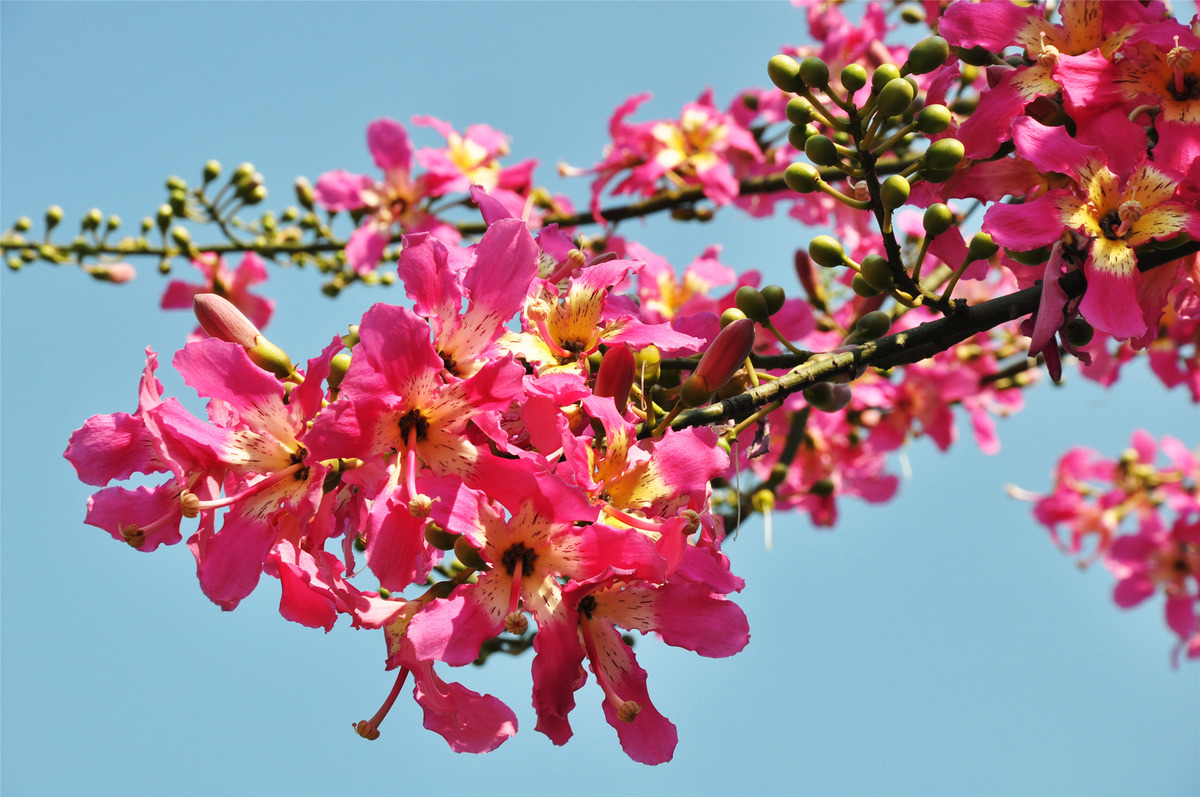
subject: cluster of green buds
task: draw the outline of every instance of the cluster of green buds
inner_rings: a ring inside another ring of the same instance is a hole
[[[6,262],[11,271],[19,271],[26,265],[40,260],[56,265],[71,264],[79,265],[96,279],[112,282],[123,282],[133,278],[134,268],[125,263],[111,262],[84,265],[84,258],[108,246],[110,238],[121,224],[120,216],[103,214],[99,208],[91,208],[80,218],[78,232],[69,243],[62,245],[52,243],[51,234],[62,224],[65,214],[61,207],[53,204],[44,213],[44,234],[40,242],[27,236],[33,227],[33,221],[27,216],[20,217],[7,229],[0,233],[0,247],[4,249]]]
[[[869,73],[860,63],[846,66],[835,81],[823,59],[810,57],[798,62],[787,55],[775,55],[768,63],[768,75],[779,89],[795,95],[786,105],[790,144],[803,151],[807,159],[790,164],[784,175],[786,186],[799,193],[823,192],[851,208],[874,212],[884,238],[886,256],[871,255],[858,264],[847,257],[840,243],[828,236],[818,236],[808,250],[814,262],[827,267],[847,267],[855,271],[852,287],[862,297],[887,293],[909,307],[935,297],[920,287],[919,270],[930,238],[947,230],[954,219],[946,205],[934,205],[926,215],[927,241],[914,263],[904,264],[892,227],[893,213],[906,204],[915,181],[944,182],[954,175],[965,157],[963,144],[949,135],[930,142],[922,149],[920,139],[944,134],[953,122],[950,110],[943,104],[924,104],[915,76],[935,71],[950,58],[950,48],[943,38],[931,35],[914,46],[903,65],[882,64]],[[972,255],[986,256],[983,240],[972,243]]]

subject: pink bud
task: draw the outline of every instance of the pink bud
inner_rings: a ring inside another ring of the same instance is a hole
[[[755,341],[755,323],[746,317],[734,321],[721,330],[703,355],[692,377],[705,390],[711,394],[725,385],[744,364],[752,349]]]
[[[256,340],[261,334],[251,321],[229,301],[214,293],[200,293],[194,297],[194,312],[202,328],[212,337],[237,344],[248,350],[256,346]]]
[[[826,298],[822,281],[817,274],[816,268],[805,248],[798,248],[794,256],[794,268],[799,281],[810,299],[810,304],[819,309],[824,307],[826,303]]]
[[[122,262],[108,265],[109,280],[115,283],[122,283],[132,281],[136,276],[136,268],[130,264]]]
[[[621,344],[609,349],[604,355],[597,373],[593,393],[598,396],[613,398],[619,413],[624,414],[630,391],[634,382],[635,370],[635,357],[627,345]]]

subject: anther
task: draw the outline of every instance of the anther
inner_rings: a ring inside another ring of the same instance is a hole
[[[504,627],[507,632],[518,636],[523,635],[528,629],[528,620],[524,613],[520,611],[514,611],[507,614],[504,620]]]
[[[1060,52],[1055,46],[1046,44],[1046,34],[1044,31],[1040,33],[1041,49],[1037,57],[1038,65],[1044,67],[1052,67],[1058,63]]]
[[[190,491],[185,491],[180,494],[180,502],[182,513],[186,518],[193,518],[197,517],[201,508],[200,498]]]
[[[617,710],[617,716],[620,721],[627,724],[632,723],[641,711],[640,705],[636,701],[627,700],[620,705]]]

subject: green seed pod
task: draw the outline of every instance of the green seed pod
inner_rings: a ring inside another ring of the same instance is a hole
[[[999,248],[990,235],[986,233],[980,232],[974,235],[971,240],[968,249],[968,257],[971,261],[988,259],[997,252]]]
[[[877,107],[880,113],[887,117],[902,115],[912,102],[915,95],[912,86],[901,77],[890,81],[879,91],[877,102]]]
[[[859,319],[855,326],[855,330],[860,340],[875,340],[887,334],[890,329],[892,321],[891,317],[888,313],[876,310],[866,314]]]
[[[203,168],[202,176],[205,183],[215,180],[221,174],[221,166],[220,162],[214,159],[206,162]]]
[[[819,166],[831,166],[838,162],[838,153],[832,140],[823,135],[816,135],[808,138],[804,145],[804,152],[811,161]]]
[[[943,132],[953,121],[949,110],[946,106],[938,104],[925,106],[918,114],[916,119],[918,131],[928,135],[933,135]]]
[[[805,86],[809,88],[824,89],[829,85],[829,67],[821,58],[810,56],[802,61],[799,68],[799,75]]]
[[[1067,342],[1074,347],[1080,347],[1086,345],[1093,339],[1095,330],[1087,321],[1080,317],[1076,317],[1067,323],[1064,329]]]
[[[822,235],[814,238],[810,243],[808,249],[810,258],[819,265],[829,268],[834,268],[844,265],[845,252],[840,242],[828,235]]]
[[[900,175],[890,175],[883,183],[880,188],[880,196],[883,206],[887,209],[891,210],[901,206],[907,201],[910,191],[910,185],[907,179]]]
[[[849,64],[842,70],[841,75],[840,82],[847,92],[853,94],[866,85],[869,77],[865,68],[859,64]]]
[[[746,314],[736,307],[732,307],[723,311],[719,320],[720,328],[724,328],[735,321],[747,318]]]
[[[949,56],[949,46],[946,40],[939,36],[934,35],[926,38],[914,45],[906,62],[905,67],[909,73],[918,75],[929,73],[941,66]]]
[[[852,290],[858,295],[865,298],[871,298],[880,295],[881,292],[873,287],[863,278],[861,274],[855,274],[852,280],[851,285]]]
[[[759,323],[764,323],[769,317],[768,303],[762,293],[756,287],[746,285],[737,289],[735,296],[735,302],[738,308],[750,319]]]
[[[766,301],[768,314],[773,315],[781,309],[786,299],[786,295],[784,289],[777,284],[768,285],[761,289],[761,294]]]
[[[784,174],[785,184],[792,190],[802,194],[810,193],[816,190],[820,177],[818,170],[808,163],[798,162],[788,166]]]
[[[872,90],[873,94],[878,94],[884,87],[887,83],[901,77],[899,68],[893,64],[883,64],[876,68],[871,80]]]
[[[923,226],[928,237],[935,237],[949,229],[954,222],[954,215],[947,205],[940,203],[935,203],[925,210],[923,218]]]
[[[939,171],[955,169],[963,158],[966,150],[961,142],[952,138],[946,138],[931,143],[923,157],[929,169]]]
[[[795,125],[803,126],[813,121],[814,115],[814,109],[811,103],[806,99],[802,97],[794,97],[789,101],[785,107],[785,115],[788,121]]]
[[[860,265],[860,273],[867,284],[880,293],[890,291],[894,283],[894,275],[886,258],[876,254],[865,256]]]
[[[787,55],[779,54],[770,58],[767,67],[768,78],[782,91],[795,92],[803,87],[800,77],[800,67],[796,60]]]

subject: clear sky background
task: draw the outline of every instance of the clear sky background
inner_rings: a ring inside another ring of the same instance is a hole
[[[494,754],[461,757],[421,726],[420,712],[406,689],[373,743],[356,737],[349,725],[374,713],[390,687],[382,635],[338,626],[328,635],[280,619],[277,582],[269,578],[233,613],[223,613],[200,594],[190,553],[181,545],[141,555],[82,522],[89,492],[61,455],[70,433],[92,414],[134,410],[144,347],[152,346],[167,364],[195,321],[155,309],[166,282],[145,262],[135,283],[113,287],[45,264],[2,276],[2,420],[0,572],[2,791],[6,794],[602,794],[1196,794],[1200,788],[1200,666],[1171,670],[1161,600],[1124,612],[1111,603],[1112,578],[1099,567],[1083,574],[1055,550],[1025,505],[1004,496],[1005,483],[1046,490],[1056,458],[1076,442],[1115,456],[1137,426],[1197,444],[1199,417],[1182,392],[1166,393],[1138,365],[1110,392],[1070,375],[1066,387],[1031,390],[1028,411],[1001,423],[1002,452],[986,458],[966,435],[947,456],[920,440],[906,450],[913,474],[896,501],[879,507],[844,502],[836,531],[817,531],[801,516],[776,516],[774,552],[764,552],[761,520],[746,523],[727,551],[749,585],[736,599],[750,618],[752,642],[738,657],[713,661],[643,638],[636,646],[658,708],[680,727],[675,761],[653,769],[628,761],[600,711],[601,694],[591,681],[578,695],[574,740],[558,749],[533,730],[528,656],[442,674],[503,698],[517,712],[522,731]],[[562,190],[554,164],[592,165],[600,155],[611,110],[633,92],[655,92],[636,119],[671,117],[709,85],[723,107],[739,88],[765,85],[768,56],[807,37],[803,13],[785,4],[99,4],[0,3],[0,223],[62,205],[66,232],[93,205],[135,224],[162,203],[168,174],[197,179],[204,160],[251,161],[265,175],[275,209],[291,202],[290,181],[340,167],[374,174],[363,136],[369,120],[431,113],[458,127],[485,121],[512,137],[512,160],[538,157],[538,179]],[[728,211],[712,226],[632,223],[621,230],[682,268],[709,243],[724,243],[723,261],[796,290],[790,255],[814,233],[782,218],[760,223]],[[275,268],[266,291],[280,302],[268,334],[296,359],[307,358],[375,301],[401,301],[401,290],[354,288],[336,302],[319,295],[317,274]],[[166,366],[159,372],[170,394],[189,393]],[[587,199],[582,179],[565,187],[581,206]],[[417,145],[439,143],[432,131],[417,131]]]

